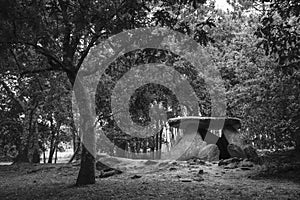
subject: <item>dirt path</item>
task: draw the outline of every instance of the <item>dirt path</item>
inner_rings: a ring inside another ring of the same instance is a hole
[[[133,164],[129,162],[123,165],[128,170],[124,173],[106,178],[97,178],[97,184],[83,187],[73,187],[75,182],[79,167],[71,164],[43,165],[28,165],[0,166],[0,199],[232,199],[296,199],[300,199],[300,184],[292,181],[281,179],[253,179],[252,177],[256,174],[260,167],[255,165],[251,170],[243,170],[239,168],[233,169],[225,169],[217,164],[209,163],[193,163],[169,161],[151,162],[143,161]]]

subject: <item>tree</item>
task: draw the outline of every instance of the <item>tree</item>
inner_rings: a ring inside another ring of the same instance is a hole
[[[60,118],[66,125],[69,121],[69,116],[71,112],[70,103],[67,101],[69,97],[67,89],[61,86],[66,86],[65,81],[53,72],[50,77],[47,72],[39,74],[33,74],[29,71],[27,66],[33,67],[40,64],[40,57],[33,52],[26,52],[21,49],[15,48],[5,53],[6,57],[2,59],[1,72],[1,80],[0,85],[5,101],[3,101],[5,107],[4,111],[9,117],[2,117],[0,122],[6,124],[6,129],[12,129],[8,125],[16,124],[23,128],[22,133],[17,138],[20,140],[15,144],[19,153],[14,162],[39,162],[40,153],[40,149],[47,141],[43,140],[44,144],[40,142],[41,137],[40,136],[41,133],[40,128],[44,130],[47,126],[47,122],[43,117],[47,115],[52,117],[52,114],[56,112],[56,119]],[[53,125],[57,125],[57,119]],[[16,105],[12,108],[10,104]]]
[[[11,157],[11,161],[16,155],[17,150],[13,147],[17,147],[20,146],[21,141],[20,140],[22,133],[23,129],[21,125],[22,125],[22,121],[19,116],[19,115],[22,111],[17,103],[11,99],[6,95],[2,95],[6,93],[3,88],[1,88],[0,113],[0,119],[1,117],[0,124],[0,145],[1,153],[3,153],[4,157],[8,157],[7,156]],[[13,152],[9,151],[13,150]]]
[[[1,43],[3,48],[18,46],[25,46],[42,56],[48,61],[43,65],[31,70],[31,73],[38,73],[46,71],[59,71],[66,74],[72,86],[74,86],[77,73],[89,51],[96,44],[112,35],[119,33],[123,30],[150,26],[153,24],[170,27],[172,29],[187,33],[191,33],[199,42],[206,43],[208,39],[207,34],[201,27],[194,30],[186,25],[188,23],[177,16],[183,12],[195,13],[197,7],[206,2],[202,0],[172,1],[138,1],[134,0],[114,1],[100,1],[94,0],[80,1],[63,0],[29,1],[17,0],[15,1],[3,1],[1,7],[3,8],[1,25]],[[78,185],[95,183],[95,157],[82,145],[82,153],[81,166],[77,182]],[[84,138],[94,134],[92,130],[84,130]],[[152,8],[162,8],[152,12]],[[82,116],[84,111],[80,110]],[[88,135],[85,133],[91,131]]]
[[[272,37],[273,32],[267,32],[263,37],[257,33],[261,33],[263,26],[259,23],[261,16],[267,14],[268,6],[256,3],[254,5],[249,4],[245,7],[241,4],[232,4],[235,9],[232,13],[217,12],[215,16],[217,29],[216,27],[211,35],[216,39],[211,51],[215,59],[215,63],[219,68],[226,83],[228,107],[227,114],[239,117],[243,120],[243,133],[248,141],[260,148],[268,148],[277,149],[294,146],[298,147],[296,138],[298,129],[299,103],[296,99],[299,99],[299,81],[296,69],[293,73],[292,67],[285,67],[280,63],[278,55],[273,53],[269,52],[268,39]],[[278,38],[269,43],[279,45],[275,42],[283,42],[288,40]],[[254,11],[249,12],[248,8],[254,9]],[[280,36],[275,34],[275,37]]]
[[[38,143],[38,132],[34,131],[37,123],[38,112],[40,111],[40,102],[43,97],[42,85],[41,81],[38,77],[30,76],[21,76],[19,73],[19,68],[22,68],[21,64],[18,62],[28,56],[26,61],[22,62],[23,65],[29,64],[34,65],[31,59],[35,56],[29,56],[29,54],[21,53],[16,50],[16,51],[12,50],[6,52],[6,60],[2,59],[1,74],[1,78],[0,85],[2,89],[4,96],[10,99],[17,107],[15,117],[11,122],[16,123],[23,127],[22,133],[19,145],[17,145],[18,155],[15,159],[15,162],[22,162],[35,161],[32,156],[37,152],[35,149],[39,150]]]
[[[279,78],[278,82],[281,84],[276,87],[276,98],[278,103],[282,105],[280,114],[282,118],[278,125],[282,131],[287,131],[292,133],[292,137],[295,143],[296,149],[300,150],[300,117],[299,113],[300,106],[298,101],[300,94],[299,88],[300,82],[299,72],[300,56],[300,48],[299,44],[300,38],[300,28],[299,24],[300,18],[299,14],[300,6],[299,1],[294,0],[286,1],[281,0],[277,1],[269,0],[271,1],[261,1],[268,4],[266,11],[261,14],[265,15],[261,19],[260,24],[255,34],[262,41],[258,44],[265,50],[266,55],[271,55],[275,57],[277,64],[275,67],[277,76]],[[288,124],[288,127],[283,126],[284,123]]]

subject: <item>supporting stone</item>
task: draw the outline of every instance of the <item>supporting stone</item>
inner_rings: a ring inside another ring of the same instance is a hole
[[[204,148],[200,150],[197,156],[197,158],[202,159],[200,160],[215,161],[219,160],[220,152],[220,151],[217,145],[213,144],[209,144],[204,147]]]

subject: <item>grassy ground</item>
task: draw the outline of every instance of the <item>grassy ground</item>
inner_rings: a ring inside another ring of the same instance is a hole
[[[125,163],[123,168],[128,170],[121,174],[105,178],[97,178],[97,184],[81,187],[74,186],[79,168],[78,164],[40,164],[36,165],[24,164],[5,166],[0,166],[0,199],[112,199],[232,199],[300,199],[300,180],[299,171],[300,159],[298,154],[287,152],[289,153],[274,154],[265,156],[264,160],[266,164],[262,166],[257,166],[251,167],[251,170],[244,170],[240,168],[230,169],[226,169],[216,163],[197,164],[193,163],[168,161],[161,161],[150,164],[144,161],[137,161],[133,164],[129,165]]]

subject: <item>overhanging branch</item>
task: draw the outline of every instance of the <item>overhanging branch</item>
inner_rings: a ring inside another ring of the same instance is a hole
[[[43,47],[39,46],[39,45],[27,42],[24,43],[24,44],[34,47],[38,52],[45,56],[49,59],[53,60],[56,64],[57,63],[60,68],[64,70],[67,70],[61,61],[54,55],[48,50]]]
[[[12,91],[9,87],[4,81],[0,80],[0,84],[2,84],[2,85],[6,91],[9,97],[13,99],[15,101],[21,106],[24,111],[26,110],[26,106],[25,105]]]
[[[58,58],[47,49],[43,47],[36,44],[30,42],[14,41],[10,42],[6,42],[0,41],[0,43],[12,44],[16,44],[27,45],[32,47],[36,49],[39,54],[43,55],[56,64],[51,66],[56,66],[53,68],[57,69],[60,69],[65,71],[69,70],[64,65],[60,59]]]
[[[93,46],[94,44],[98,39],[101,35],[94,35],[91,40],[91,41],[88,45],[86,49],[82,52],[81,56],[76,66],[76,70],[80,70],[79,69],[81,66],[84,60],[88,54],[90,50]]]
[[[39,69],[24,71],[21,73],[21,76],[28,74],[43,73],[43,72],[56,71],[63,71],[62,69],[50,68],[46,68],[42,69]]]

